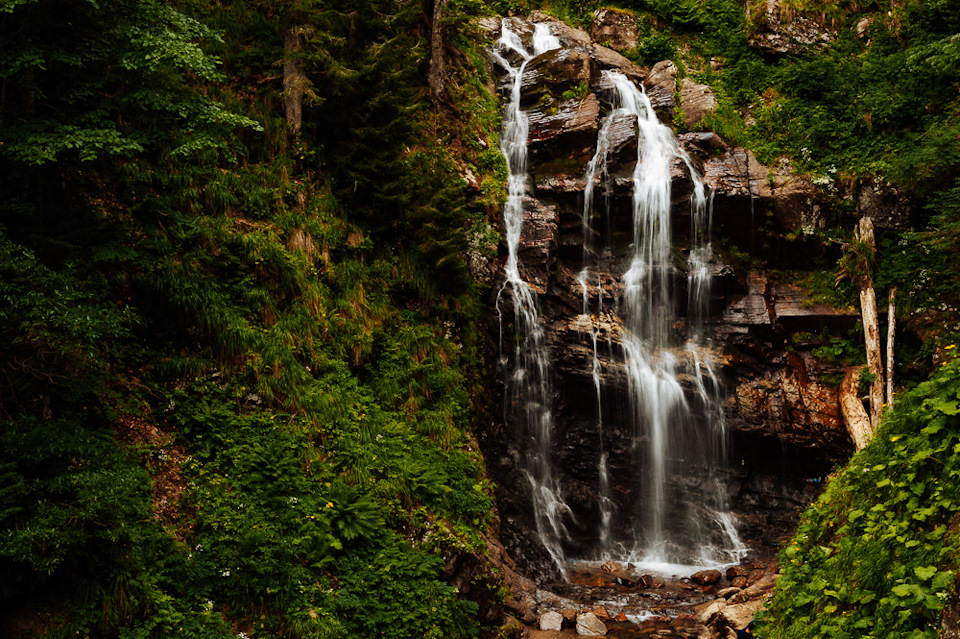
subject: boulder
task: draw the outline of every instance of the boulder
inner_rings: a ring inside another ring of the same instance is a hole
[[[540,615],[538,626],[540,630],[545,630],[561,631],[563,622],[564,619],[560,612],[550,611]]]
[[[703,118],[716,110],[717,102],[713,91],[709,86],[696,83],[689,78],[684,78],[681,83],[681,106],[683,113],[685,126],[691,128],[700,123]]]
[[[550,98],[557,100],[567,91],[577,89],[581,84],[588,85],[591,79],[591,59],[586,47],[562,47],[542,53],[528,63],[521,78],[520,103],[523,108],[528,108],[545,99],[549,103]],[[501,83],[501,91],[509,84],[509,80]]]
[[[861,186],[857,202],[857,210],[861,217],[870,217],[876,227],[903,231],[911,229],[911,206],[909,200],[895,188],[876,179],[867,182]]]
[[[676,104],[674,96],[676,90],[677,74],[677,66],[671,61],[665,60],[659,62],[654,66],[649,75],[644,81],[646,93],[653,107],[657,112],[661,120],[672,121]]]
[[[720,571],[716,570],[705,570],[692,574],[690,579],[702,586],[709,586],[715,584],[721,577]]]
[[[576,625],[576,630],[578,635],[591,636],[602,636],[607,634],[607,629],[604,623],[592,612],[577,614]]]
[[[598,9],[594,14],[590,34],[593,41],[608,46],[613,49],[620,51],[636,49],[638,42],[636,17],[629,12],[613,9]]]
[[[719,613],[727,607],[727,602],[722,599],[718,599],[711,602],[699,612],[698,618],[701,623],[707,624]]]
[[[748,24],[752,27],[752,32],[747,43],[765,54],[778,56],[801,53],[816,49],[836,39],[836,32],[824,24],[813,14],[798,13],[783,0],[766,0],[760,4],[759,11],[753,2],[746,3]]]
[[[619,53],[611,49],[598,44],[593,44],[588,47],[589,54],[597,72],[595,75],[599,75],[599,71],[606,70],[615,69],[620,71],[635,83],[640,84],[649,73],[649,70],[636,64]]]
[[[591,146],[596,142],[600,110],[599,102],[595,94],[588,94],[585,98],[563,101],[547,111],[535,110],[528,113],[529,124],[528,151],[533,171],[537,172],[537,166],[549,162],[556,168],[558,161],[569,160],[568,169],[580,174],[592,155]]]

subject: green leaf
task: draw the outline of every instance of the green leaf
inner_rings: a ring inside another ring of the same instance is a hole
[[[934,566],[918,566],[913,570],[917,577],[923,581],[926,581],[933,577],[937,572],[937,568]]]

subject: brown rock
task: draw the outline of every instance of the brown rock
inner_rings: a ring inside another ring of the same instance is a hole
[[[748,581],[747,577],[743,576],[735,576],[731,581],[732,586],[740,589],[744,588],[748,586]]]
[[[529,125],[528,149],[531,162],[534,166],[539,163],[566,158],[571,159],[570,169],[576,173],[580,173],[592,155],[591,147],[595,142],[597,137],[600,105],[595,94],[588,94],[586,97],[557,103],[555,109],[541,110],[533,110],[528,113]]]
[[[702,586],[708,586],[716,583],[722,576],[719,570],[705,570],[692,574],[690,579]]]
[[[616,621],[621,622],[628,621],[628,619],[624,612],[619,612],[614,619]]]
[[[563,92],[576,88],[582,83],[589,83],[591,76],[591,61],[587,49],[582,47],[566,48],[562,47],[545,52],[528,63],[521,78],[521,92],[520,103],[525,109],[547,98],[559,99]]]
[[[729,587],[717,591],[716,596],[719,598],[728,598],[740,592],[742,589],[735,587]]]
[[[571,622],[575,622],[577,614],[576,610],[572,608],[564,608],[560,612],[564,619]]]
[[[725,608],[719,613],[722,618],[715,621],[715,625],[730,628],[734,630],[741,630],[749,625],[753,620],[757,612],[763,608],[763,599],[757,599],[742,604],[730,605]]]
[[[714,93],[709,86],[698,84],[689,78],[684,78],[681,83],[681,106],[684,116],[684,123],[689,128],[695,126],[707,115],[715,111],[717,104]]]
[[[528,20],[533,23],[545,22],[550,24],[551,31],[561,42],[565,46],[586,46],[592,43],[590,36],[586,31],[568,26],[560,20],[547,14],[541,10],[535,10],[529,14]]]
[[[638,65],[622,55],[613,50],[598,44],[593,44],[588,47],[591,59],[598,70],[616,69],[620,71],[635,83],[640,84],[649,73],[649,70]]]
[[[709,603],[703,610],[699,612],[698,618],[702,623],[707,624],[720,612],[725,609],[728,605],[726,601],[722,599],[718,599]]]
[[[592,612],[577,614],[576,625],[577,634],[587,636],[601,636],[606,635],[607,629],[603,622]]]
[[[590,32],[592,40],[619,51],[635,49],[638,43],[637,36],[637,26],[636,19],[633,14],[615,9],[599,9],[594,14]]]
[[[639,584],[641,588],[659,588],[663,587],[664,583],[662,579],[654,575],[647,574],[641,576],[639,580]]]
[[[599,606],[595,608],[594,607],[593,612],[598,618],[603,619],[610,619],[611,617],[607,610],[604,606]]]
[[[550,611],[540,615],[538,626],[540,630],[552,630],[559,631],[562,629],[563,617],[559,612],[554,611]]]
[[[747,575],[748,584],[752,585],[757,583],[765,577],[765,572],[761,569],[754,569]]]
[[[647,95],[661,119],[672,120],[676,104],[674,96],[677,78],[677,68],[674,63],[668,60],[657,62],[644,82]]]

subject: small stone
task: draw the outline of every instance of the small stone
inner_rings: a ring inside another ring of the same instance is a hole
[[[755,569],[750,572],[747,577],[748,584],[752,585],[760,581],[765,576],[765,572],[761,569]]]
[[[592,587],[605,587],[607,584],[603,577],[598,577],[588,584]]]
[[[742,590],[736,587],[729,587],[717,591],[716,596],[719,598],[728,598],[740,592]]]
[[[540,616],[539,623],[539,629],[545,631],[561,631],[563,622],[564,619],[560,612],[553,611],[549,611]]]
[[[658,588],[663,586],[663,582],[661,578],[649,574],[647,574],[640,577],[639,584],[641,588]]]
[[[746,588],[749,584],[747,576],[735,576],[731,581],[731,586],[738,588]]]
[[[626,573],[626,568],[621,564],[612,560],[609,560],[601,565],[601,570],[616,575],[620,575]]]
[[[606,635],[607,629],[601,620],[592,612],[588,612],[577,615],[576,623],[577,635],[592,636],[601,636]]]
[[[700,571],[691,575],[691,580],[692,580],[702,586],[708,586],[716,583],[721,577],[720,571],[716,570],[703,570],[705,571]]]
[[[575,622],[577,614],[576,610],[572,608],[564,608],[560,612],[564,619],[571,622]]]
[[[741,565],[729,567],[726,571],[726,576],[731,579],[741,576],[747,576],[750,571],[750,567]]]
[[[623,612],[619,612],[614,619],[615,621],[622,622],[629,621],[628,617]]]
[[[599,606],[594,608],[593,612],[598,618],[603,619],[609,619],[612,617],[608,612],[604,606]]]

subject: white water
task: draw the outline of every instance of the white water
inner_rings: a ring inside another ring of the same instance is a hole
[[[716,474],[723,461],[725,436],[719,384],[703,340],[702,325],[709,311],[711,247],[709,241],[709,212],[702,182],[669,128],[659,122],[646,95],[620,72],[604,72],[617,91],[614,109],[601,128],[596,155],[587,167],[584,216],[586,225],[594,180],[606,159],[606,133],[614,117],[633,116],[638,124],[638,160],[632,176],[633,243],[629,268],[623,276],[624,293],[619,308],[625,331],[623,342],[629,383],[630,409],[627,418],[633,423],[635,441],[644,443],[645,459],[640,460],[642,499],[634,508],[633,538],[620,542],[625,558],[655,572],[680,574],[740,560],[744,550],[729,515],[724,510],[723,488]],[[673,292],[682,276],[673,265],[671,238],[671,166],[678,159],[686,164],[693,182],[691,247],[687,265],[688,311],[688,342],[681,350],[674,324],[676,305]],[[675,486],[671,476],[685,473],[700,473],[701,493],[696,497]],[[693,388],[685,388],[680,376],[694,379]],[[607,465],[604,452],[601,467]]]
[[[505,269],[506,280],[498,295],[497,304],[501,325],[501,353],[504,346],[501,301],[508,292],[512,296],[514,356],[512,373],[508,377],[504,403],[508,422],[517,423],[524,437],[523,468],[530,488],[535,521],[540,541],[565,576],[563,541],[570,538],[563,519],[571,516],[554,473],[550,457],[553,428],[553,396],[549,354],[538,312],[537,293],[523,277],[518,252],[523,222],[523,206],[529,179],[527,165],[528,117],[520,107],[521,78],[528,63],[536,56],[561,45],[545,24],[538,24],[533,35],[533,53],[527,52],[518,34],[510,28],[510,21],[505,19],[495,53],[510,75],[512,82],[510,97],[504,113],[500,148],[509,165],[508,196],[503,212],[508,251]],[[519,66],[513,66],[509,58],[519,59]],[[506,366],[507,358],[500,358]]]

